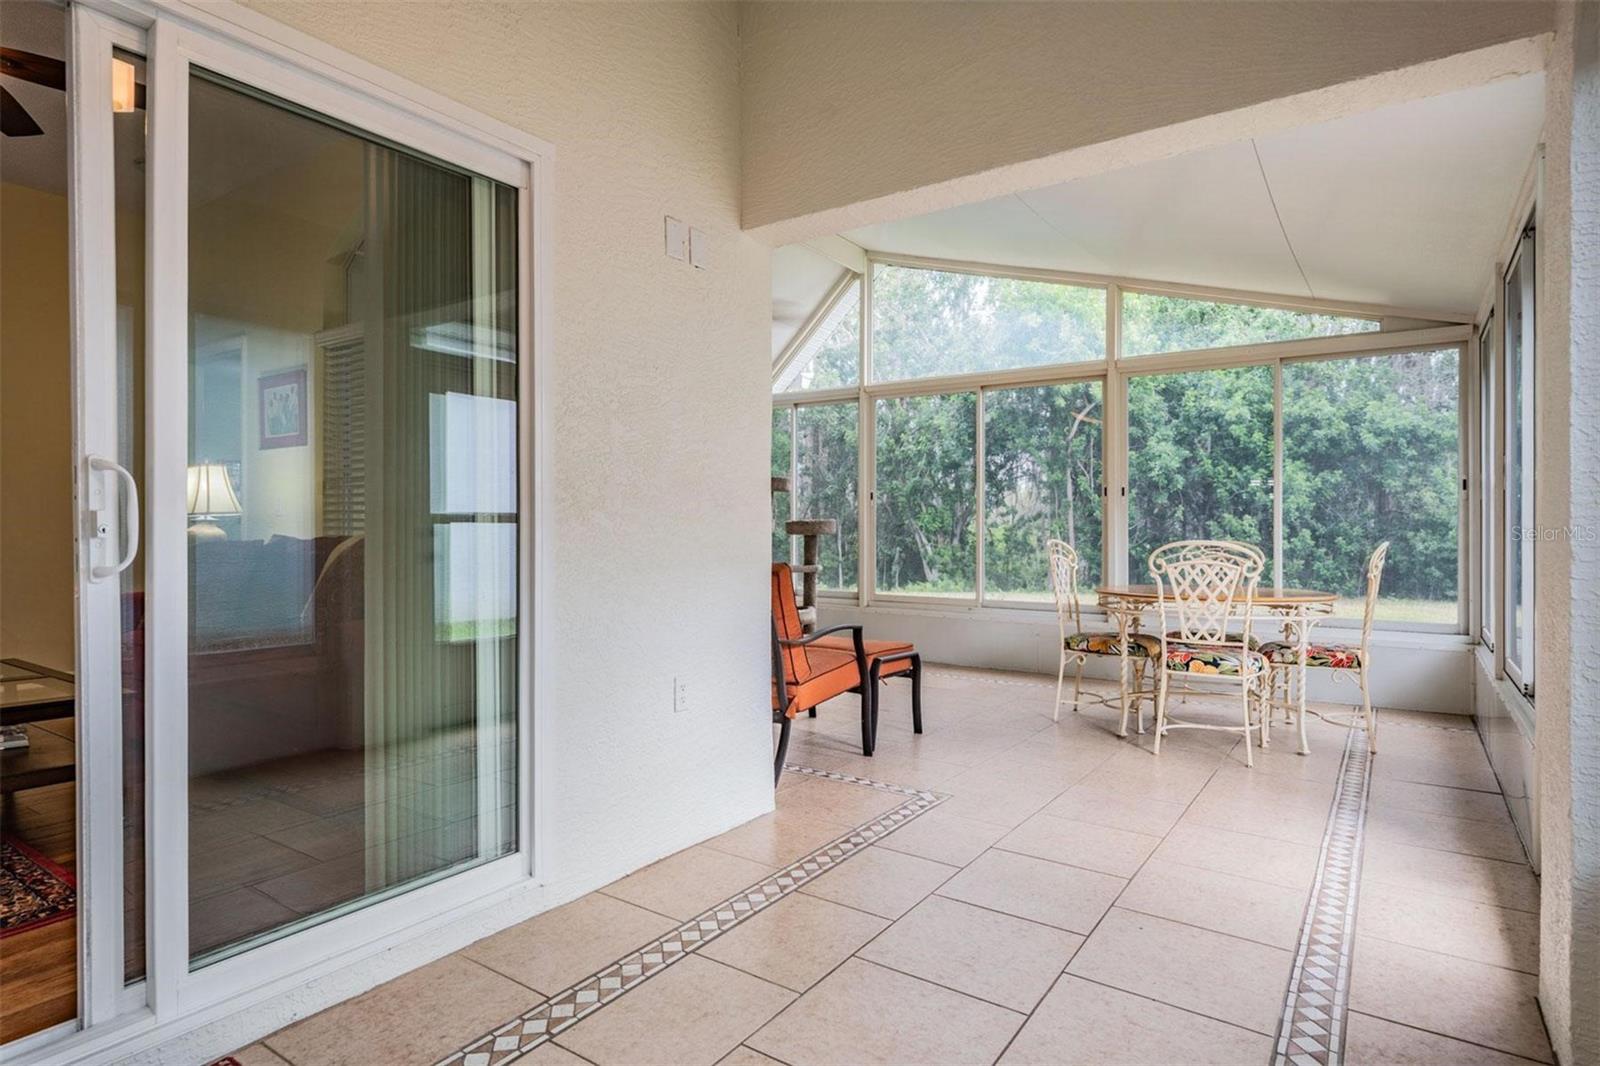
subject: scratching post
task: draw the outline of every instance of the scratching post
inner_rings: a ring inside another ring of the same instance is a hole
[[[820,538],[825,535],[834,535],[839,527],[836,519],[796,519],[786,522],[786,533],[802,538],[802,564],[797,568],[802,576],[802,585],[799,608],[803,630],[809,634],[816,626],[816,595],[818,574],[820,569]]]

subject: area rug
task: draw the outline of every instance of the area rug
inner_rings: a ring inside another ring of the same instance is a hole
[[[76,900],[75,884],[72,875],[60,866],[20,841],[8,836],[0,839],[0,939],[70,918],[75,914]]]

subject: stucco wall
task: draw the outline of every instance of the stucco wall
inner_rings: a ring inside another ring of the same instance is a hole
[[[716,4],[543,4],[304,2],[250,1],[259,11],[555,144],[553,350],[548,365],[551,512],[542,517],[549,557],[549,658],[539,664],[549,697],[543,709],[542,851],[551,877],[570,890],[625,872],[771,808],[770,735],[759,709],[767,698],[768,373],[764,358],[770,306],[767,252],[739,231],[738,62],[736,12]],[[663,254],[663,214],[673,214],[710,234],[715,260],[698,271]],[[687,680],[690,710],[673,714],[673,677]]]
[[[1219,0],[1211,3],[753,3],[743,15],[745,225],[758,228],[1118,139],[1546,32],[1553,9],[1545,2],[1410,2],[1355,4],[1324,0],[1268,4]],[[1262,120],[1287,125],[1329,116],[1287,107]],[[1140,146],[1126,145],[1097,168],[1137,161]],[[1369,93],[1323,104],[1361,109],[1382,101]],[[774,227],[775,242],[816,234]],[[1159,155],[1202,145],[1173,143],[1152,147]],[[980,194],[991,197],[1015,190],[1002,180]],[[1431,91],[1418,84],[1390,87],[1405,95]],[[837,216],[826,233],[850,228]],[[1041,174],[1015,182],[1045,184]],[[949,205],[929,200],[915,210]]]
[[[1563,5],[1547,78],[1545,178],[1540,220],[1539,365],[1535,503],[1538,522],[1545,529],[1571,532],[1542,542],[1536,560],[1536,703],[1542,873],[1540,998],[1557,1056],[1564,1063],[1600,1062],[1600,666],[1579,648],[1600,626],[1600,286],[1600,4]]]

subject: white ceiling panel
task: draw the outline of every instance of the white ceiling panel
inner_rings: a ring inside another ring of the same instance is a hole
[[[1316,295],[1467,313],[1475,311],[1517,193],[1541,134],[1544,80],[1542,73],[1430,98],[1259,140],[1259,148],[1283,222]]]
[[[1252,147],[1248,142],[1221,146],[1021,195],[1060,232],[1072,234],[1111,274],[1308,296],[1281,232]]]
[[[849,231],[844,236],[855,243],[875,251],[1025,267],[1063,269],[1063,259],[1078,264],[1071,269],[1097,273],[1108,272],[1108,265],[1077,241],[1070,230],[1058,230],[1019,197],[1007,197],[954,208],[934,214]]]
[[[1473,312],[1542,126],[1543,76],[1530,75],[1143,165],[934,214],[851,230],[843,236],[870,250],[1016,266],[1039,267],[1465,314]]]
[[[789,245],[774,249],[771,266],[772,274],[772,355],[774,359],[816,309],[829,290],[845,272],[840,265],[802,245]]]

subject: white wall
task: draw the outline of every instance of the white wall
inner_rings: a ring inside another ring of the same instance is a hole
[[[824,603],[819,612],[819,624],[826,626],[860,621],[871,639],[902,639],[916,643],[926,661],[1055,675],[1058,665],[1058,629],[1053,611],[982,609],[938,609],[882,605],[865,608]],[[1375,633],[1371,687],[1374,706],[1470,715],[1472,702],[1469,670],[1472,648],[1467,638],[1443,634],[1414,634],[1380,631]],[[1308,679],[1308,699],[1358,705],[1359,689],[1347,678],[1336,682],[1328,670],[1311,670]],[[1114,657],[1092,656],[1084,669],[1085,677],[1116,678],[1120,662]],[[1317,639],[1359,642],[1359,631],[1339,630],[1329,625],[1316,628]],[[1113,623],[1085,619],[1085,627],[1110,629]],[[1264,628],[1257,628],[1260,639],[1273,639]]]
[[[1009,193],[1131,163],[1487,80],[1527,61],[1533,50],[1503,52],[1463,78],[1471,62],[1392,74],[1406,67],[1543,33],[1552,27],[1550,3],[1416,2],[1353,4],[1332,0],[1270,4],[1218,0],[1206,3],[752,3],[743,12],[745,226],[771,227],[777,244],[860,225]],[[1101,152],[1034,166],[1089,145],[1107,146]],[[1141,142],[1142,133],[1165,127],[1160,141]],[[1245,114],[1268,100],[1286,103]],[[974,174],[989,178],[953,188]]]
[[[1593,653],[1594,634],[1600,631],[1600,4],[1562,5],[1547,78],[1544,184],[1539,219],[1538,335],[1535,518],[1547,530],[1570,529],[1573,535],[1540,541],[1536,562],[1535,635],[1539,836],[1542,866],[1540,999],[1558,1059],[1567,1065],[1600,1061],[1600,663]]]

